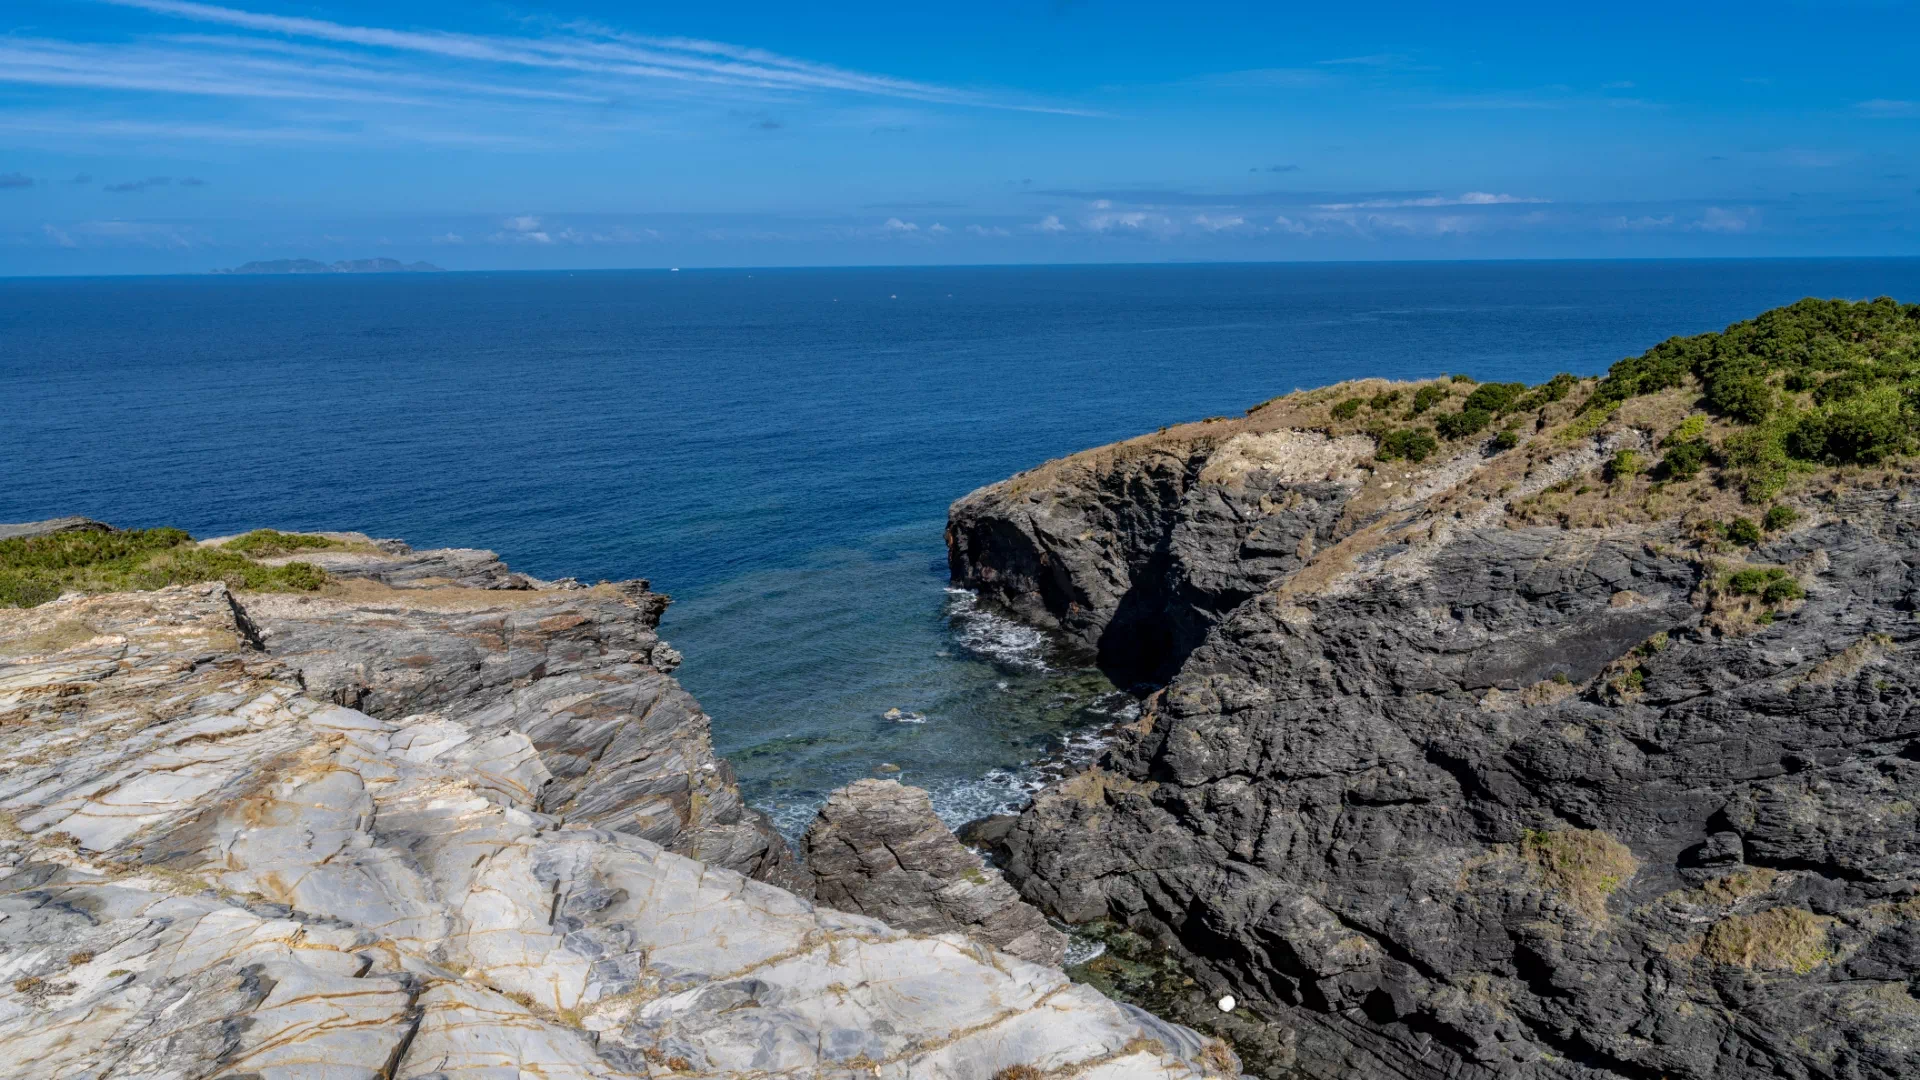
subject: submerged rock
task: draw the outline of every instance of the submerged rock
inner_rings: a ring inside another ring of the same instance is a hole
[[[890,780],[862,779],[832,793],[805,835],[805,848],[819,903],[876,918],[894,926],[929,933],[960,932],[995,948],[1036,963],[1059,966],[1065,955],[1066,935],[1050,926],[1041,912],[1025,903],[1005,880],[956,839],[935,814],[926,791]]]
[[[1223,1047],[1070,983],[1059,970],[1010,960],[962,939],[908,933],[668,849],[715,856],[766,877],[781,871],[707,743],[705,715],[663,670],[655,627],[665,599],[640,587],[494,590],[453,585],[397,589],[371,578],[332,582],[317,596],[231,594],[219,584],[56,600],[28,610],[0,609],[0,1028],[10,1075],[35,1080],[87,1076],[359,1078],[733,1076],[982,1078],[1022,1069],[1106,1078],[1195,1077],[1234,1070]]]

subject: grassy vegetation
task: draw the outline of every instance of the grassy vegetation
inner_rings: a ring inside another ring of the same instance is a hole
[[[31,607],[52,600],[65,591],[102,592],[154,589],[176,584],[221,581],[233,588],[260,591],[313,591],[326,582],[325,572],[307,563],[294,562],[281,566],[266,566],[233,547],[201,548],[183,530],[163,528],[114,532],[72,532],[32,538],[0,540],[0,606]]]
[[[347,546],[340,541],[314,534],[285,533],[270,529],[258,529],[234,538],[220,545],[224,549],[257,559],[297,553],[303,551],[333,549]]]
[[[1751,915],[1733,915],[1714,925],[1705,936],[1701,954],[1715,963],[1758,969],[1787,970],[1805,975],[1832,958],[1825,921],[1805,909],[1788,907],[1771,909]]]
[[[1538,870],[1547,885],[1567,898],[1577,908],[1596,922],[1606,916],[1606,901],[1638,868],[1630,849],[1607,833],[1596,830],[1563,829],[1552,831],[1527,830],[1521,842],[1521,852]]]

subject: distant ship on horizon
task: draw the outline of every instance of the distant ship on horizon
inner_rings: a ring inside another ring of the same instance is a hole
[[[237,267],[212,270],[216,274],[303,274],[376,273],[442,273],[445,269],[423,261],[403,263],[395,259],[382,257],[365,259],[342,260],[330,263],[305,258],[252,261]]]

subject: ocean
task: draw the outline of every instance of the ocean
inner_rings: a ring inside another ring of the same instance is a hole
[[[1018,803],[1049,763],[1094,754],[1100,730],[1137,706],[1045,636],[1002,619],[947,588],[942,531],[946,505],[968,491],[1050,458],[1180,421],[1239,412],[1276,394],[1364,375],[1540,380],[1556,372],[1593,373],[1670,335],[1703,332],[1807,295],[1920,300],[1920,260],[1826,260],[1230,265],[497,273],[373,276],[0,279],[0,522],[80,513],[126,527],[169,524],[206,536],[257,528],[358,530],[429,546],[490,546],[516,568],[542,577],[645,578],[676,598],[662,630],[687,657],[679,677],[711,713],[717,749],[733,761],[747,797],[795,836],[831,788],[879,769],[929,789],[950,824]]]

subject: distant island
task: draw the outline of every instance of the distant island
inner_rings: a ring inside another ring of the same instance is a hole
[[[249,262],[237,267],[211,271],[217,274],[305,274],[445,272],[442,268],[423,261],[405,263],[389,258],[340,260],[331,264],[311,259],[281,259]]]

